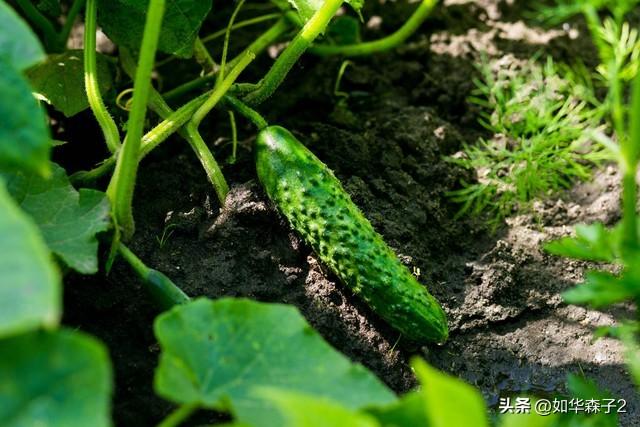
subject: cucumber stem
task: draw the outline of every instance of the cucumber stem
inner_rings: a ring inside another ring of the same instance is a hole
[[[171,308],[174,306],[184,304],[191,300],[172,280],[162,273],[154,269],[150,268],[127,247],[120,242],[118,246],[118,251],[122,257],[127,262],[143,281],[143,286],[155,302],[163,311]]]
[[[243,101],[252,106],[258,105],[267,99],[274,93],[284,80],[289,72],[302,55],[319,35],[323,32],[332,18],[341,6],[344,0],[326,0],[320,8],[314,14],[280,55],[262,80],[258,83],[258,87],[243,98]]]
[[[97,78],[96,34],[97,20],[97,0],[88,0],[86,9],[84,41],[85,46],[83,51],[84,55],[84,82],[88,101],[91,109],[102,130],[107,147],[111,153],[115,153],[120,149],[121,145],[119,130],[114,120],[107,110],[101,94]]]
[[[127,128],[128,132],[122,148],[119,153],[114,174],[107,190],[107,194],[112,202],[115,220],[122,229],[125,240],[131,238],[135,231],[132,209],[132,204],[139,159],[139,155],[149,94],[151,87],[151,78],[165,7],[165,0],[150,0],[140,52],[140,56],[134,82],[134,94]]]
[[[244,103],[233,96],[229,95],[225,95],[224,99],[225,103],[232,107],[236,111],[252,122],[259,130],[265,129],[268,125],[267,121],[256,111]]]
[[[285,18],[281,18],[268,30],[252,42],[243,52],[228,63],[227,66],[231,68],[235,67],[241,58],[249,51],[256,53],[262,52],[270,45],[279,39],[290,27],[290,25]],[[216,72],[212,74],[200,77],[185,83],[163,94],[164,100],[169,100],[180,96],[184,94],[197,89],[217,79]]]
[[[361,56],[390,50],[404,43],[422,24],[432,12],[438,0],[423,0],[419,6],[405,23],[394,33],[378,40],[348,45],[336,45],[320,44],[310,47],[309,52],[319,56],[329,56],[333,55],[352,56]]]
[[[206,47],[199,37],[195,39],[194,48],[194,57],[198,63],[202,66],[205,74],[211,73],[215,71],[217,67],[217,65]]]

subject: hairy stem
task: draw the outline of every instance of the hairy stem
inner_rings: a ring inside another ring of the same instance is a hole
[[[258,105],[270,97],[277,89],[284,80],[290,70],[317,37],[323,32],[330,21],[342,4],[344,0],[326,0],[280,55],[266,75],[260,82],[258,88],[244,97],[244,101],[251,105]]]
[[[84,41],[85,45],[84,50],[84,74],[85,88],[89,104],[94,115],[100,126],[104,136],[106,144],[110,152],[115,154],[121,147],[120,136],[117,125],[109,113],[104,103],[99,87],[97,79],[96,38],[97,0],[88,0],[86,9]]]
[[[200,38],[196,38],[194,46],[194,56],[196,60],[203,68],[205,75],[216,71],[217,65],[211,56],[208,50]]]
[[[268,30],[252,42],[242,53],[232,60],[228,62],[227,67],[231,68],[235,67],[240,59],[249,51],[256,53],[262,52],[270,45],[279,39],[291,26],[286,19],[282,18]],[[177,97],[189,92],[200,88],[209,83],[214,82],[217,78],[216,73],[198,78],[173,89],[163,94],[163,98],[167,100]]]
[[[341,55],[344,56],[356,56],[369,55],[390,50],[402,44],[418,29],[431,13],[437,3],[438,0],[423,0],[419,6],[405,23],[394,33],[378,40],[348,45],[331,45],[321,44],[312,46],[308,52],[321,56]]]
[[[248,106],[236,98],[230,95],[226,95],[224,98],[225,103],[230,106],[236,111],[246,118],[250,120],[259,130],[265,129],[268,125],[267,121],[256,111],[252,109]]]
[[[123,236],[126,240],[131,237],[135,230],[132,211],[132,203],[145,118],[149,93],[151,88],[151,77],[165,6],[165,0],[150,0],[140,52],[140,57],[134,83],[134,94],[128,124],[128,133],[118,157],[116,168],[107,192],[113,206],[115,220],[123,229]]]
[[[189,142],[196,153],[210,181],[213,185],[220,204],[224,206],[228,189],[228,185],[218,164],[198,131],[198,127],[204,118],[226,93],[241,73],[256,56],[251,52],[247,52],[225,79],[218,84],[207,99],[194,114],[186,128],[186,132],[189,138]]]

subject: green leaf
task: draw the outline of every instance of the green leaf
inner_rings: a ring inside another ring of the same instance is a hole
[[[606,306],[627,300],[633,298],[640,293],[640,271],[636,271],[630,270],[619,276],[606,272],[596,271],[591,271],[586,274],[586,278],[584,283],[563,293],[563,296],[566,302],[572,304],[587,304],[595,308]]]
[[[329,25],[326,32],[326,37],[332,42],[337,45],[346,45],[357,44],[361,42],[360,23],[356,18],[346,15],[335,18]]]
[[[84,71],[83,54],[81,50],[71,50],[61,54],[49,55],[45,61],[29,69],[26,74],[36,92],[45,100],[66,116],[70,117],[88,108],[89,104],[84,85]],[[108,62],[103,55],[97,55],[97,76],[100,92],[104,95],[112,86],[112,78]]]
[[[348,409],[357,409],[367,405],[390,403],[395,400],[394,394],[372,374],[359,364],[354,364],[337,352],[314,331],[295,308],[286,305],[260,303],[244,299],[225,299],[213,301],[202,299],[177,307],[157,318],[154,329],[162,349],[159,366],[155,376],[155,388],[158,394],[178,404],[198,404],[208,408],[233,411],[239,421],[262,426],[282,426],[282,420],[271,403],[254,395],[258,387],[273,387],[339,402]]]
[[[500,421],[500,427],[548,427],[555,426],[558,418],[555,414],[546,416],[540,415],[534,412],[527,414],[520,414],[512,413],[501,416]]]
[[[8,175],[8,190],[19,204],[37,223],[50,249],[70,267],[83,274],[92,274],[97,272],[98,268],[97,252],[98,248],[97,234],[107,230],[110,225],[110,204],[105,194],[96,190],[82,189],[78,192],[71,186],[64,170],[52,162],[53,176],[49,179],[43,179],[38,176],[19,173]]]
[[[624,353],[627,364],[632,377],[634,380],[638,388],[640,388],[640,344],[637,340],[637,325],[629,324],[625,324],[619,328],[619,332],[620,338],[624,345],[625,349]]]
[[[420,394],[423,398],[425,411],[430,427],[472,426],[477,427],[488,427],[487,411],[484,401],[478,390],[458,379],[447,375],[431,367],[425,361],[415,358],[412,365],[421,384]]]
[[[185,58],[192,56],[194,43],[204,19],[210,12],[212,5],[212,0],[167,0],[162,31],[159,42],[159,50]],[[140,48],[148,4],[148,0],[98,0],[98,21],[107,35],[117,44],[137,52]]]
[[[338,403],[322,398],[284,391],[271,388],[258,389],[257,394],[273,404],[282,417],[281,427],[378,427],[379,425],[371,416],[348,409]],[[253,427],[260,427],[271,424],[263,424],[257,420]]]
[[[420,392],[412,392],[403,396],[402,399],[389,405],[367,409],[368,412],[374,416],[382,427],[413,427],[418,426],[425,427],[429,427],[429,420],[425,410],[424,399]]]
[[[5,189],[4,182],[0,178],[0,260],[0,338],[42,327],[50,328],[56,326],[60,320],[62,295],[59,276],[51,260],[45,244],[32,221],[19,210]]]
[[[105,427],[110,425],[111,368],[106,350],[103,345],[92,338],[81,333],[64,330],[53,332],[36,332],[0,341],[0,424],[4,427],[46,426],[51,427]]]
[[[51,148],[49,132],[44,113],[33,96],[31,89],[21,75],[4,60],[0,57],[0,118],[0,168],[17,169],[25,169],[45,175],[49,172],[49,156]],[[6,32],[0,32],[0,37]],[[0,11],[3,6],[0,2]]]
[[[60,4],[59,0],[39,0],[36,6],[39,10],[43,12],[49,16],[53,18],[59,17],[62,13]]]
[[[621,227],[617,227],[612,230],[606,229],[602,223],[596,223],[591,225],[580,225],[575,227],[576,237],[568,237],[546,244],[545,248],[548,252],[557,255],[577,259],[601,262],[614,262],[617,258],[619,254],[619,250],[621,233]]]
[[[36,63],[44,58],[45,54],[40,42],[23,19],[3,1],[0,1],[0,28],[3,28],[0,32],[0,61],[4,60],[8,64],[18,70],[22,70]],[[4,99],[7,94],[0,90]]]
[[[315,13],[324,3],[324,0],[288,0],[289,2],[298,13],[304,22],[308,21]],[[345,3],[349,4],[355,11],[359,13],[362,8],[364,4],[364,0],[345,0]]]

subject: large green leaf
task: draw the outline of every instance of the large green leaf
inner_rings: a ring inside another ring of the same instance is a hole
[[[244,299],[226,299],[214,301],[200,299],[162,314],[155,322],[155,332],[162,349],[159,367],[156,372],[155,387],[158,394],[177,403],[191,403],[221,410],[231,410],[239,421],[262,426],[282,426],[282,420],[271,404],[257,395],[255,390],[261,387],[273,387],[288,391],[335,400],[348,409],[355,409],[366,405],[390,403],[396,399],[393,393],[361,365],[351,363],[347,358],[337,352],[310,327],[295,308],[283,305],[259,303]]]
[[[162,51],[184,57],[190,57],[193,52],[194,43],[203,21],[211,10],[212,0],[167,0],[162,32],[160,36],[158,48]],[[99,23],[107,35],[116,43],[133,51],[138,51],[140,47],[148,4],[148,0],[99,0],[98,17]]]
[[[478,427],[488,427],[487,411],[483,398],[478,390],[456,378],[447,375],[430,366],[421,359],[416,359],[411,363],[422,386],[420,393],[423,398],[425,413],[431,427],[471,426]]]
[[[106,350],[103,345],[92,338],[81,333],[64,330],[53,332],[35,332],[0,341],[0,424],[4,427],[34,427],[38,426],[55,427],[103,427],[110,426],[111,367]]]
[[[418,392],[412,392],[402,396],[401,400],[384,406],[378,407],[368,408],[368,412],[374,416],[382,427],[413,427],[418,426],[425,427],[429,427],[429,420],[425,410],[424,397]]]
[[[0,40],[0,60],[3,60],[15,69],[22,70],[36,63],[44,58],[44,51],[40,43],[35,35],[21,17],[2,0],[0,0]],[[0,90],[3,98],[7,95]]]
[[[89,104],[85,90],[84,81],[84,69],[83,54],[81,50],[71,50],[61,54],[51,55],[43,62],[29,69],[26,73],[34,90],[44,99],[68,117],[72,116],[88,108]],[[97,79],[101,94],[107,92],[112,86],[112,78],[108,63],[104,56],[97,55]]]
[[[281,427],[380,427],[373,417],[367,414],[350,410],[335,402],[325,399],[274,389],[268,388],[259,390],[257,394],[273,403],[282,418]],[[263,424],[258,421],[253,427],[261,427],[268,424]]]
[[[104,193],[94,190],[82,189],[78,192],[71,186],[64,170],[59,166],[52,163],[53,176],[48,180],[33,174],[16,173],[7,176],[7,185],[11,194],[19,204],[37,223],[50,249],[70,267],[83,274],[92,274],[98,271],[97,251],[98,247],[97,234],[108,229],[110,225],[110,207],[108,199]]]
[[[17,169],[25,169],[45,175],[48,173],[48,162],[51,146],[49,133],[44,113],[33,96],[31,89],[20,74],[4,60],[0,57],[0,168]]]
[[[45,244],[36,227],[29,218],[20,211],[5,189],[4,182],[0,178],[0,338],[41,327],[53,327],[59,323],[61,308],[61,290],[59,276],[51,260]]]

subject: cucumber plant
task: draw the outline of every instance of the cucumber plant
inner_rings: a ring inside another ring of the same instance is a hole
[[[293,7],[274,0],[276,12],[235,23],[235,13],[224,32],[223,57],[218,65],[205,45],[217,37],[198,37],[200,27],[212,9],[212,0],[40,0],[0,0],[0,171],[0,357],[0,425],[111,426],[110,402],[113,391],[112,367],[105,346],[92,336],[61,326],[63,282],[67,273],[94,274],[100,269],[99,242],[111,242],[107,270],[118,255],[131,266],[160,310],[169,310],[158,318],[154,329],[163,351],[155,380],[156,393],[178,406],[158,425],[175,427],[200,408],[231,412],[238,421],[257,426],[281,425],[288,415],[273,411],[283,400],[272,400],[266,389],[310,400],[340,402],[346,412],[396,402],[396,396],[367,370],[334,351],[292,307],[234,299],[192,301],[170,278],[148,266],[125,245],[135,234],[132,205],[140,161],[173,134],[179,134],[190,144],[205,170],[222,206],[228,188],[221,168],[198,129],[213,108],[235,110],[256,120],[260,116],[247,106],[261,104],[274,93],[303,53],[322,35],[344,0],[292,1]],[[365,229],[370,249],[376,256],[368,271],[349,273],[348,284],[368,289],[363,294],[380,314],[414,338],[440,341],[446,337],[446,321],[440,307],[403,267],[355,207],[344,200],[354,226]],[[53,149],[64,142],[52,140],[46,108],[55,109],[68,117],[90,108],[99,126],[109,156],[92,170],[68,172],[50,160]],[[370,54],[394,48],[406,40],[427,17],[437,2],[425,0],[399,31],[377,42],[367,42],[361,47],[318,44],[315,55],[339,55]],[[193,58],[202,67],[203,75],[163,94],[154,85],[154,70],[159,69],[160,52],[168,60]],[[238,83],[243,71],[274,42],[284,40],[293,31],[294,37],[257,84]],[[275,19],[275,23],[233,58],[227,59],[232,29]],[[134,88],[126,117],[116,111],[113,89],[124,74],[130,76]],[[79,16],[84,16],[84,49],[67,49],[71,32]],[[97,30],[99,26],[118,47],[118,56],[97,53]],[[166,100],[204,89],[174,111]],[[381,268],[387,288],[377,295],[372,274]],[[226,373],[209,382],[210,363]],[[338,181],[324,182],[324,190],[343,192]],[[160,116],[160,122],[150,126],[149,110]],[[347,1],[357,12],[363,6],[360,0]],[[280,346],[272,346],[273,331],[278,331]],[[238,386],[230,388],[225,379],[236,377]],[[186,386],[193,379],[203,380],[197,388]],[[251,367],[253,381],[241,381]],[[207,336],[209,340],[188,341],[197,336]],[[356,264],[335,264],[351,270]],[[339,235],[327,242],[338,245]],[[110,177],[105,187],[99,177]],[[251,332],[245,335],[235,334],[238,329]]]

